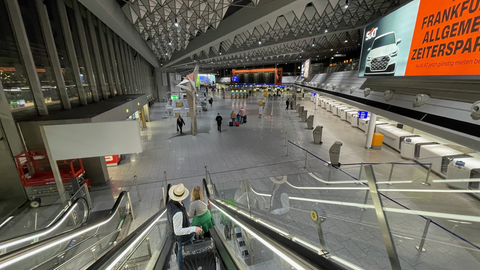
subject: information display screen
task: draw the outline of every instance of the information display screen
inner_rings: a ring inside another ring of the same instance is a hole
[[[414,0],[401,8],[373,23],[366,26],[364,33],[362,50],[359,71],[359,76],[437,76],[480,75],[480,1],[476,0],[456,1],[442,1]]]

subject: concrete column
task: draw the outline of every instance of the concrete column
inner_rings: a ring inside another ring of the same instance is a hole
[[[133,80],[131,71],[131,67],[129,61],[126,47],[126,43],[122,40],[121,44],[122,58],[124,64],[124,68],[127,80],[128,80],[128,94],[132,94],[134,91]]]
[[[137,75],[135,71],[134,63],[132,50],[130,46],[128,44],[126,45],[127,51],[127,55],[130,66],[132,76],[133,84],[133,90],[132,94],[137,94],[139,89],[138,88],[138,79]]]
[[[10,20],[16,40],[19,51],[20,56],[23,62],[27,77],[28,77],[31,92],[32,92],[37,110],[40,115],[48,115],[48,110],[46,105],[44,96],[41,88],[41,84],[37,73],[36,68],[31,51],[30,45],[27,37],[25,27],[23,21],[21,12],[17,0],[7,0],[5,1]]]
[[[59,92],[61,102],[62,102],[63,109],[71,109],[70,101],[68,95],[66,91],[66,87],[62,73],[61,68],[53,35],[47,10],[42,0],[35,0],[36,7],[39,18],[43,36],[45,43],[50,64],[51,64],[58,92]]]
[[[82,161],[84,165],[86,173],[85,172],[85,177],[89,179],[92,186],[102,186],[106,185],[109,179],[108,171],[106,166],[105,157],[101,156],[103,157],[82,158]]]
[[[87,22],[89,30],[91,43],[92,43],[93,52],[92,53],[96,67],[97,74],[96,79],[99,81],[101,94],[104,100],[108,98],[106,85],[105,78],[103,71],[103,66],[99,47],[95,28],[91,12],[87,10]]]
[[[112,73],[112,70],[110,66],[111,60],[110,62],[109,52],[107,47],[107,43],[105,35],[106,34],[104,30],[105,26],[103,24],[99,19],[98,21],[98,25],[100,38],[100,42],[101,44],[103,57],[106,68],[107,77],[109,86],[110,96],[113,97],[115,96],[115,84]]]
[[[80,71],[76,53],[73,42],[72,34],[70,28],[64,0],[57,0],[57,6],[59,14],[60,22],[62,27],[62,31],[64,36],[67,52],[72,70],[74,77],[78,93],[81,106],[82,105],[87,105],[87,98],[80,76]]]
[[[370,149],[372,146],[373,135],[375,130],[376,122],[376,114],[372,113],[370,113],[370,118],[368,127],[366,135],[366,139],[365,146],[366,149]]]
[[[106,32],[107,36],[107,42],[109,50],[110,56],[111,65],[113,70],[113,78],[116,86],[117,94],[118,95],[124,94],[123,93],[123,88],[122,90],[123,85],[121,85],[118,72],[117,61],[115,55],[114,47],[113,43],[113,39],[111,31],[108,27],[105,27]]]
[[[113,40],[115,52],[115,54],[117,62],[117,67],[119,71],[119,77],[121,84],[122,88],[121,90],[121,94],[127,94],[127,90],[126,77],[124,72],[124,68],[122,58],[120,53],[119,44],[119,38],[114,32],[113,34]]]
[[[86,36],[82,18],[77,0],[72,0],[75,20],[79,37],[79,40],[84,62],[85,66],[86,74],[88,79],[88,83],[92,92],[92,97],[94,102],[98,102],[99,100],[97,85],[92,64]]]

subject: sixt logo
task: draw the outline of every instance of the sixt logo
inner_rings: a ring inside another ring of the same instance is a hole
[[[366,33],[366,37],[365,40],[367,41],[371,39],[376,37],[376,32],[377,34],[378,27],[374,27],[376,28],[373,28],[369,31]]]

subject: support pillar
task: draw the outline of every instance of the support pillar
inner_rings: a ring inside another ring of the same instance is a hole
[[[99,81],[101,94],[104,100],[108,98],[105,77],[103,73],[103,67],[100,50],[99,47],[95,27],[93,23],[93,20],[91,12],[87,11],[87,23],[89,30],[90,38],[92,45],[93,51],[92,53],[96,67],[97,74],[96,79]]]
[[[121,84],[122,88],[120,92],[122,93],[120,94],[127,94],[127,90],[126,77],[124,72],[124,68],[122,58],[119,47],[120,47],[119,40],[120,39],[114,32],[113,35],[113,40],[116,58],[117,62],[117,66],[119,70],[119,77]]]
[[[82,83],[80,76],[80,70],[77,58],[77,54],[74,46],[72,34],[70,28],[70,24],[68,18],[64,0],[57,0],[57,6],[59,14],[60,22],[65,41],[68,56],[73,73],[79,97],[80,103],[82,105],[87,105],[87,96]]]
[[[113,39],[111,31],[108,27],[105,26],[105,30],[107,35],[107,44],[109,49],[110,57],[111,64],[113,72],[113,77],[115,84],[117,92],[117,96],[123,94],[123,90],[122,87],[123,87],[120,83],[120,81],[117,66],[117,60],[116,60],[114,48],[113,43]]]
[[[111,63],[107,46],[106,38],[105,35],[104,26],[102,22],[98,20],[98,25],[100,38],[100,42],[101,44],[103,57],[105,66],[106,66],[106,70],[109,87],[110,97],[114,97],[115,95],[115,83],[113,79],[112,70],[111,66],[110,68],[110,63]]]
[[[61,66],[59,61],[56,47],[54,37],[52,32],[47,10],[42,0],[35,0],[36,7],[39,18],[43,36],[50,64],[51,64],[54,77],[56,84],[60,97],[62,103],[63,109],[71,109],[70,101],[68,95],[66,91],[66,87],[62,73]]]
[[[72,0],[76,25],[79,36],[79,40],[84,62],[85,66],[86,74],[88,79],[88,83],[92,92],[92,96],[94,103],[99,101],[97,85],[92,64],[86,36],[82,17],[80,13],[79,5],[77,0]]]
[[[375,130],[376,122],[376,114],[372,113],[371,112],[370,117],[369,124],[367,130],[365,146],[366,149],[370,149],[372,146],[373,135]]]
[[[31,92],[32,92],[37,110],[40,115],[48,115],[48,110],[46,105],[44,96],[41,88],[41,84],[37,73],[36,68],[28,39],[23,21],[22,16],[19,5],[17,0],[6,0],[5,2],[11,24],[15,37],[19,51],[20,56],[23,62],[27,77],[28,77]]]

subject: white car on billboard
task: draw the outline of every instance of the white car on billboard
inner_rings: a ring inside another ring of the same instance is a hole
[[[370,48],[368,48],[368,55],[367,53],[364,75],[394,75],[399,51],[398,45],[401,41],[401,39],[396,39],[396,36],[394,32],[389,32],[379,36],[375,38]]]

